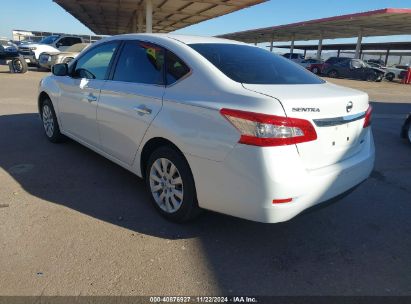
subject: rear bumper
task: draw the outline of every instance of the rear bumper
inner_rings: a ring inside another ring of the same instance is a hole
[[[224,162],[217,162],[186,155],[192,170],[196,185],[198,199],[200,207],[238,217],[259,222],[272,223],[287,221],[309,208],[339,196],[367,179],[373,169],[375,149],[371,131],[370,130],[360,152],[349,158],[332,165],[311,171],[306,170],[295,146],[261,148],[243,145],[237,145],[227,157]],[[293,202],[280,204],[272,204],[273,199],[286,199],[291,197]]]

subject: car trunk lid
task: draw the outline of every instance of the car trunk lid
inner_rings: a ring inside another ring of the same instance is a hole
[[[265,85],[243,84],[245,88],[274,98],[280,101],[287,116],[293,118],[298,118],[310,121],[313,125],[317,133],[317,140],[296,144],[298,150],[301,158],[307,169],[316,169],[337,163],[358,153],[362,148],[362,144],[366,133],[363,127],[365,114],[368,108],[368,94],[359,91],[342,87],[328,83],[323,84],[293,85]]]

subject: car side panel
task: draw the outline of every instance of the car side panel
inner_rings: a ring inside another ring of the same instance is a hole
[[[100,96],[97,113],[97,118],[100,135],[102,149],[106,152],[125,163],[131,165],[134,159],[137,150],[149,125],[160,110],[162,106],[162,98],[164,91],[164,86],[147,85],[132,83],[112,81],[107,81],[103,87]],[[146,114],[139,112],[139,108],[149,110]]]
[[[60,89],[54,77],[53,76],[49,76],[44,78],[40,81],[40,82],[38,91],[39,95],[43,92],[47,94],[50,98],[52,102],[59,124],[60,124],[59,102],[59,99],[61,94]],[[40,111],[40,106],[39,108],[39,113]],[[40,100],[37,101],[40,102]]]

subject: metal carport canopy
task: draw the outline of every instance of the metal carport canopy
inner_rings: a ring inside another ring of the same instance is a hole
[[[52,0],[76,18],[96,34],[101,35],[112,35],[133,32],[154,32],[163,33],[177,30],[185,27],[194,24],[239,10],[260,3],[267,1],[265,0],[206,0],[202,1],[184,0]]]
[[[250,43],[257,43],[275,41],[298,41],[330,39],[372,36],[381,36],[394,35],[411,34],[411,9],[402,9],[386,8],[367,12],[344,15],[289,24],[250,30],[226,34],[217,36],[221,37]]]
[[[407,42],[390,42],[368,43],[362,43],[361,47],[362,51],[367,50],[411,50],[411,41]],[[326,44],[322,46],[322,50],[356,50],[356,43],[341,43],[339,44]],[[294,45],[294,49],[307,50],[317,50],[318,46],[313,44],[309,45],[305,45],[301,44],[302,45]],[[291,45],[286,44],[284,45],[275,45],[274,48],[282,48],[289,49]]]

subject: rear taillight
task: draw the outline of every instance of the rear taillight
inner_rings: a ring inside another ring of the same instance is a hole
[[[363,128],[365,128],[371,125],[372,115],[372,107],[370,104],[366,112],[365,117]]]
[[[291,145],[316,140],[317,136],[316,132],[312,124],[308,120],[270,115],[243,111],[228,109],[223,109],[219,112],[239,131],[241,135],[239,143],[257,146],[272,146]]]
[[[289,198],[285,199],[275,199],[271,202],[274,204],[279,204],[288,203],[292,202],[292,198]]]

